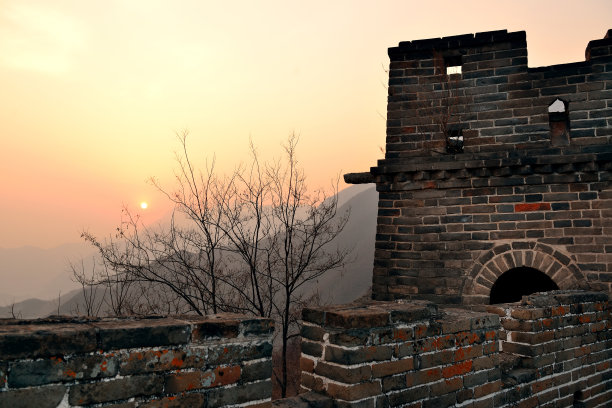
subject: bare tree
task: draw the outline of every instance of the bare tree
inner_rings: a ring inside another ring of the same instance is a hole
[[[271,208],[271,234],[269,252],[268,273],[282,291],[281,296],[273,301],[273,306],[281,324],[282,354],[282,366],[281,377],[282,396],[286,396],[287,374],[287,341],[298,333],[289,331],[297,322],[298,312],[308,300],[309,294],[299,291],[305,284],[318,278],[326,272],[343,265],[349,253],[330,247],[332,242],[342,230],[348,220],[348,213],[337,216],[337,193],[329,197],[319,190],[313,193],[308,192],[304,171],[298,166],[296,154],[297,139],[293,134],[285,146],[285,160],[267,168],[267,177],[270,182]],[[333,192],[338,192],[336,184]]]
[[[282,368],[278,379],[283,397],[287,395],[287,347],[289,339],[299,333],[296,326],[299,309],[312,297],[305,286],[326,272],[345,264],[348,253],[335,247],[333,242],[347,223],[348,214],[337,214],[337,182],[330,195],[308,189],[305,175],[296,158],[297,137],[293,134],[284,146],[284,158],[271,163],[261,163],[252,143],[250,164],[241,166],[229,177],[218,177],[214,171],[214,161],[202,173],[194,167],[188,154],[187,135],[179,135],[181,149],[177,156],[178,169],[175,174],[176,188],[169,191],[153,178],[151,183],[174,204],[174,211],[168,225],[155,228],[144,226],[138,217],[125,210],[123,220],[114,237],[101,240],[86,232],[83,237],[97,248],[105,273],[97,282],[107,285],[110,294],[121,288],[126,289],[115,297],[113,311],[135,313],[168,311],[171,304],[174,312],[205,314],[229,311],[274,318],[279,323],[282,346]],[[126,308],[120,301],[136,292],[139,296],[129,302],[130,308]],[[157,301],[161,292],[165,297],[162,307]]]
[[[22,314],[21,311],[17,312],[15,310],[15,303],[14,298],[10,306],[10,312],[11,318],[16,319],[20,319],[22,318]]]
[[[99,314],[105,298],[107,286],[101,284],[97,276],[95,266],[95,259],[94,259],[90,270],[88,272],[82,259],[80,265],[75,264],[71,262],[69,266],[75,281],[81,285],[83,300],[83,313],[87,316],[98,316]],[[79,305],[77,303],[76,308],[73,312],[80,315]],[[98,289],[104,289],[104,292],[100,294]]]
[[[348,251],[339,250],[331,244],[342,230],[348,221],[349,213],[337,214],[337,182],[329,196],[320,190],[312,192],[308,190],[304,171],[299,165],[296,154],[298,138],[292,134],[284,146],[284,157],[276,162],[264,165],[260,164],[255,148],[251,144],[252,160],[250,167],[236,173],[234,180],[233,200],[222,203],[225,217],[222,226],[228,238],[228,251],[238,254],[242,262],[233,264],[240,269],[244,264],[249,274],[242,277],[236,289],[245,301],[245,308],[254,314],[274,317],[280,326],[282,347],[281,356],[281,373],[277,379],[281,387],[281,395],[286,397],[287,383],[287,349],[289,340],[298,334],[297,325],[299,313],[304,305],[312,301],[316,294],[305,291],[305,286],[330,270],[343,266],[347,259]],[[240,275],[237,269],[231,276]]]
[[[61,301],[61,289],[58,294],[57,309],[57,313],[58,317],[60,315]]]
[[[179,135],[181,151],[175,155],[179,168],[175,175],[176,187],[174,191],[165,190],[155,178],[151,179],[152,184],[174,204],[175,211],[187,219],[188,227],[177,227],[174,213],[169,230],[170,234],[162,239],[166,252],[165,262],[173,263],[173,278],[177,276],[176,269],[180,269],[185,273],[180,273],[197,291],[188,297],[194,301],[186,300],[197,313],[217,312],[235,308],[220,283],[227,280],[223,273],[225,265],[221,255],[223,251],[222,244],[227,235],[220,225],[225,216],[222,204],[232,199],[233,179],[220,180],[214,172],[214,161],[202,172],[195,169],[189,157],[187,146],[187,132]],[[182,288],[176,293],[181,296]]]

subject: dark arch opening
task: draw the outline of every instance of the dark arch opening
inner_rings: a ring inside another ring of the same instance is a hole
[[[582,392],[583,391],[579,390],[573,393],[573,407],[583,407],[585,406],[583,402],[584,401],[584,397]]]
[[[555,290],[559,289],[552,279],[542,272],[536,269],[528,267],[517,267],[509,270],[501,275],[494,284],[491,289],[490,296],[490,304],[507,303],[520,301],[522,296],[540,292]]]

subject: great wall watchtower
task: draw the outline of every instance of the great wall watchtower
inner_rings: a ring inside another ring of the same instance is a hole
[[[379,202],[372,296],[376,301],[403,298],[426,299],[437,303],[468,304],[519,300],[521,295],[539,290],[585,288],[612,291],[612,29],[601,39],[588,43],[585,61],[537,68],[528,68],[526,33],[504,30],[400,43],[398,47],[390,48],[389,87],[385,158],[368,172],[344,175],[347,183],[376,183]]]

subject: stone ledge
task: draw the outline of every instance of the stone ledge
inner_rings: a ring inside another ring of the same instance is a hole
[[[180,345],[192,342],[197,343],[205,339],[246,337],[272,334],[274,325],[272,319],[247,317],[231,314],[221,314],[206,316],[175,316],[169,317],[155,316],[143,318],[98,318],[59,316],[52,316],[48,318],[31,320],[0,319],[0,355],[2,360],[58,356],[77,353],[86,353],[98,350],[104,351],[139,347]]]
[[[547,165],[557,165],[596,162],[602,162],[606,163],[612,161],[612,145],[597,146],[596,151],[592,151],[592,146],[588,149],[529,149],[513,152],[497,152],[493,154],[483,155],[468,153],[460,155],[447,155],[439,157],[416,157],[410,160],[400,159],[390,159],[380,160],[378,166],[372,167],[370,172],[373,176],[396,173],[438,170],[449,170],[510,167]]]
[[[437,320],[440,325],[443,334],[449,334],[467,331],[485,330],[487,329],[491,330],[500,328],[500,320],[498,315],[486,312],[481,312],[459,308],[445,308],[443,311],[443,316]]]
[[[2,360],[8,360],[20,358],[34,358],[67,354],[92,352],[97,349],[96,330],[88,324],[43,324],[30,325],[0,325],[0,355]]]
[[[349,184],[363,184],[374,183],[375,179],[373,175],[369,172],[362,172],[358,173],[348,173],[343,176],[345,182]]]
[[[417,321],[428,320],[437,316],[438,310],[437,305],[431,302],[423,301],[417,301],[405,302],[399,301],[397,302],[374,302],[359,304],[338,305],[316,308],[305,308],[302,313],[302,319],[307,322],[317,324],[326,327],[344,329],[349,329],[379,327],[387,326],[391,324],[402,323],[412,323]]]
[[[521,306],[531,306],[536,307],[547,306],[566,305],[578,303],[601,302],[609,302],[609,295],[605,293],[577,290],[560,290],[558,291],[552,291],[541,293],[537,293],[523,297],[521,301]]]
[[[416,183],[412,189],[462,187],[462,185],[447,186],[443,183],[439,185],[418,185],[423,183],[442,180],[450,180],[455,183],[457,179],[468,180],[474,178],[488,178],[495,176],[505,179],[511,176],[527,177],[533,175],[565,174],[569,177],[578,173],[597,173],[610,170],[612,161],[612,145],[597,145],[577,149],[573,148],[562,149],[553,148],[547,149],[526,149],[519,151],[483,154],[467,153],[459,155],[448,155],[437,157],[414,157],[410,159],[389,159],[379,160],[378,166],[370,168],[370,172],[348,173],[344,175],[345,182],[353,184],[375,183],[394,184],[405,182]],[[576,180],[568,178],[568,182]]]
[[[148,319],[144,320],[120,319],[106,320],[99,322],[91,323],[98,333],[98,345],[101,350],[108,350],[141,347],[161,346],[185,344],[189,341],[191,333],[191,327],[187,324],[183,322],[169,318],[163,318],[159,319]]]

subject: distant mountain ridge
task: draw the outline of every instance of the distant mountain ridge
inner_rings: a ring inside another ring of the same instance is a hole
[[[30,246],[15,248],[0,248],[0,280],[2,284],[0,291],[0,305],[4,305],[30,298],[48,299],[57,298],[59,292],[66,293],[78,287],[76,283],[71,280],[72,275],[69,271],[69,262],[79,262],[83,258],[85,262],[89,262],[96,252],[94,248],[84,242],[80,243],[69,243],[48,249],[44,249]]]
[[[58,295],[61,291],[59,302],[59,314],[68,314],[82,311],[83,295],[78,284],[72,281],[72,275],[69,269],[69,261],[78,262],[83,258],[90,264],[96,253],[95,249],[85,243],[63,245],[50,249],[43,249],[32,247],[25,247],[13,249],[0,249],[0,279],[5,283],[0,294],[0,317],[11,317],[11,304],[14,304],[13,311],[16,315],[25,318],[41,317],[58,313]],[[341,248],[353,248],[351,262],[343,268],[331,271],[321,277],[306,288],[307,291],[316,291],[323,303],[346,303],[364,295],[370,289],[373,262],[378,194],[373,185],[355,185],[338,192],[338,213],[342,214],[349,206],[351,213],[348,223],[337,239]]]
[[[317,280],[317,289],[323,303],[331,303],[338,304],[350,302],[366,294],[371,285],[375,243],[378,194],[373,185],[356,185],[343,190],[347,196],[339,195],[339,208],[338,213],[342,214],[346,208],[350,208],[350,219],[338,238],[341,248],[352,249],[351,262],[341,269],[330,271]]]

